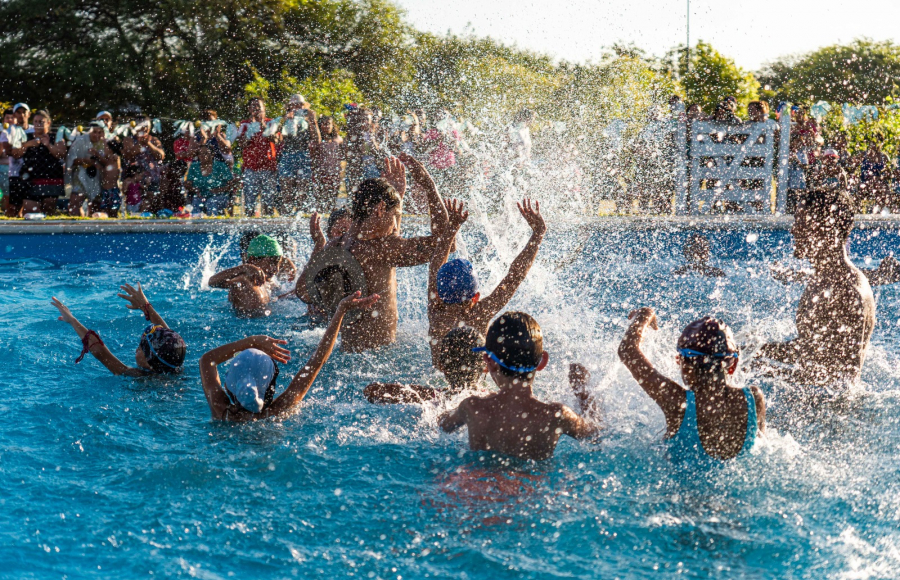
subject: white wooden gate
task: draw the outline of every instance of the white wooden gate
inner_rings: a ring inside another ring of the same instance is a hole
[[[732,125],[710,121],[693,121],[687,129],[685,118],[681,115],[681,124],[687,137],[679,165],[689,168],[689,175],[677,180],[678,188],[676,206],[678,214],[704,214],[726,210],[750,213],[769,213],[773,210],[771,202],[773,166],[777,167],[777,189],[775,211],[783,214],[786,193],[790,122],[789,110],[786,106],[780,122],[779,159],[775,165],[775,128],[777,124],[773,121]]]

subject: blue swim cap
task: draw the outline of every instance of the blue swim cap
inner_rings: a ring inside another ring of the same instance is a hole
[[[478,280],[471,263],[463,259],[455,259],[447,262],[439,269],[436,280],[438,297],[447,304],[458,304],[472,299],[478,291]]]

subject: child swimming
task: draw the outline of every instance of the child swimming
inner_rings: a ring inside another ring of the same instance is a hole
[[[443,414],[439,419],[439,425],[446,432],[451,433],[467,425],[470,450],[495,451],[504,455],[525,459],[544,460],[552,456],[561,435],[584,439],[596,434],[600,428],[590,419],[585,419],[561,403],[545,403],[534,397],[532,390],[535,374],[546,367],[550,355],[543,350],[543,339],[540,327],[532,317],[522,312],[506,312],[491,324],[487,334],[485,346],[474,350],[484,353],[482,359],[500,392],[483,397],[468,397],[454,410]],[[597,407],[586,389],[587,371],[578,364],[570,368],[570,384],[585,414]]]
[[[305,365],[300,369],[284,392],[276,398],[274,394],[279,369],[276,363],[287,363],[291,357],[289,351],[283,347],[288,342],[264,336],[253,336],[218,347],[204,354],[199,361],[202,384],[213,418],[219,420],[243,422],[275,417],[284,418],[296,410],[333,350],[344,315],[350,310],[368,309],[378,301],[378,295],[372,295],[362,299],[359,292],[342,300],[324,333],[315,352]],[[218,372],[218,365],[229,362],[228,368],[223,381]]]
[[[725,277],[724,271],[708,264],[710,256],[710,247],[709,240],[704,236],[698,233],[693,233],[683,245],[683,254],[688,263],[673,272],[672,276],[686,276],[690,274],[694,274],[707,277]]]
[[[653,309],[644,307],[631,313],[632,322],[618,350],[619,357],[645,392],[654,400],[664,413],[666,421],[666,439],[670,455],[674,460],[701,461],[709,458],[727,460],[747,453],[756,440],[758,432],[764,433],[766,405],[762,392],[755,386],[738,389],[729,385],[729,377],[737,369],[739,353],[728,327],[721,321],[706,316],[689,324],[678,339],[678,360],[687,390],[658,372],[640,349],[647,327],[657,328],[657,319]]]
[[[75,362],[79,363],[88,352],[115,375],[139,377],[157,374],[169,374],[181,371],[186,352],[186,344],[176,332],[172,331],[148,301],[139,283],[136,289],[127,284],[120,287],[124,293],[116,294],[129,302],[127,309],[143,311],[146,319],[152,323],[142,333],[135,355],[136,367],[128,367],[111,353],[96,331],[88,329],[77,320],[63,303],[53,296],[52,303],[60,312],[59,320],[69,323],[82,341],[83,350]]]
[[[437,389],[423,385],[373,382],[364,389],[364,395],[370,403],[379,404],[408,403],[420,403],[445,396],[452,396],[464,391],[477,388],[478,382],[484,372],[483,357],[474,350],[485,345],[485,338],[481,333],[467,326],[451,329],[442,339],[438,348],[439,365],[449,385],[444,389]]]
[[[430,265],[428,288],[428,305],[429,333],[433,364],[440,370],[440,339],[450,330],[463,325],[471,327],[481,333],[486,333],[489,322],[505,307],[527,275],[534,261],[547,228],[540,212],[540,203],[526,198],[516,206],[532,230],[532,234],[528,242],[511,264],[508,273],[493,292],[482,300],[478,291],[479,282],[469,261],[458,258],[447,262],[449,254],[457,232],[468,216],[461,201],[449,200],[447,204],[448,227],[436,249]]]
[[[296,269],[290,259],[284,256],[282,248],[278,241],[267,235],[257,235],[249,244],[246,251],[245,263],[218,273],[211,277],[208,283],[211,288],[229,289],[229,300],[232,304],[237,315],[243,317],[258,317],[267,315],[267,307],[270,301],[270,291],[276,282],[276,277],[285,272],[289,279],[293,279]]]

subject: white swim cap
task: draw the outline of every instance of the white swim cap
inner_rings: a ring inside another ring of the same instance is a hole
[[[275,365],[271,358],[263,352],[257,349],[248,349],[239,353],[227,363],[228,367],[225,377],[225,386],[241,406],[254,413],[262,412],[265,402],[265,395],[275,375]]]

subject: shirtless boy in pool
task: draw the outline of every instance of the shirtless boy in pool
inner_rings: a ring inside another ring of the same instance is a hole
[[[545,368],[549,359],[548,353],[543,350],[543,341],[540,326],[531,316],[521,312],[506,312],[491,324],[487,334],[485,346],[477,350],[483,352],[483,361],[500,392],[483,397],[468,397],[454,410],[439,417],[439,425],[446,432],[451,433],[467,425],[470,450],[495,451],[504,455],[533,460],[543,460],[552,457],[561,434],[581,440],[595,435],[600,429],[592,420],[584,418],[562,403],[545,403],[534,397],[532,390],[535,374]],[[586,388],[588,378],[586,369],[580,365],[571,365],[570,370],[570,382],[584,414],[593,414],[598,408]]]
[[[283,253],[281,246],[274,238],[266,235],[259,235],[252,240],[247,249],[245,263],[218,273],[211,277],[208,283],[211,288],[227,289],[229,293],[229,300],[232,304],[237,315],[243,317],[256,317],[265,316],[270,299],[270,291],[274,285],[279,274],[285,271],[292,278],[296,270],[293,264]]]
[[[346,320],[342,330],[342,351],[359,352],[395,342],[398,318],[396,268],[423,264],[430,260],[440,233],[446,228],[447,214],[444,204],[430,175],[418,161],[408,156],[387,159],[383,178],[369,179],[362,182],[354,193],[351,210],[353,222],[349,232],[328,242],[327,247],[336,246],[346,249],[360,265],[365,276],[368,293],[381,296],[371,311],[353,320]],[[400,223],[403,197],[406,189],[405,163],[418,187],[426,192],[431,218],[431,235],[409,238],[400,238]]]
[[[790,377],[798,383],[828,386],[859,379],[867,348],[875,323],[875,306],[873,292],[865,275],[850,261],[846,248],[854,218],[852,201],[846,193],[839,191],[817,191],[808,193],[799,200],[792,229],[795,246],[795,257],[809,260],[814,270],[800,300],[796,315],[797,338],[783,343],[770,343],[763,346],[759,354],[783,363],[794,365]]]
[[[461,202],[449,200],[447,204],[448,216],[447,232],[442,236],[430,265],[428,288],[428,308],[430,347],[434,366],[440,370],[440,341],[452,329],[463,326],[470,327],[485,335],[489,323],[507,304],[527,275],[534,261],[547,228],[540,212],[540,204],[526,198],[518,206],[519,211],[533,231],[528,242],[511,264],[508,273],[496,288],[482,300],[478,291],[479,284],[470,262],[462,259],[447,260],[456,234],[468,216]]]

